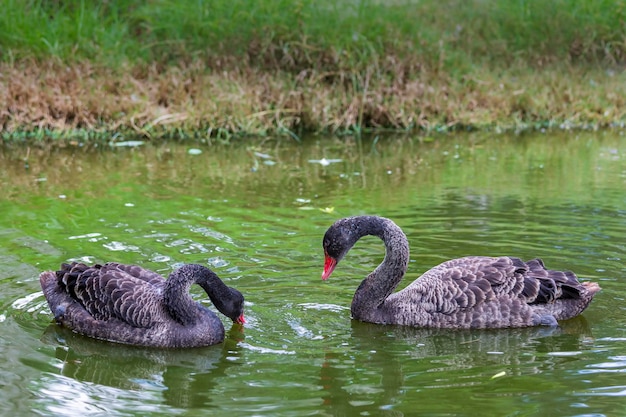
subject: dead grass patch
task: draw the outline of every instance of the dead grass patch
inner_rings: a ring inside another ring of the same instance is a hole
[[[206,137],[219,135],[268,135],[285,133],[318,132],[338,133],[391,128],[398,131],[490,127],[518,128],[536,125],[604,126],[625,121],[625,74],[557,65],[539,70],[520,68],[497,72],[487,68],[475,68],[469,73],[454,77],[440,71],[430,71],[413,62],[390,56],[359,72],[341,71],[331,73],[307,69],[298,73],[265,70],[245,65],[213,70],[200,61],[178,66],[137,65],[114,70],[84,62],[69,66],[57,61],[24,61],[17,64],[0,64],[0,127],[4,137],[43,129],[61,134],[78,130],[95,131],[104,136],[122,132],[133,132],[150,137],[170,135],[174,132],[194,137]]]

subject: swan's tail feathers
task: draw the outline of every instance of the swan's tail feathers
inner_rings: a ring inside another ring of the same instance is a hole
[[[54,295],[58,292],[57,278],[55,272],[51,271],[45,271],[40,274],[39,278],[41,287],[44,295],[50,307],[52,308],[51,300],[59,297]]]
[[[50,309],[54,315],[55,320],[59,323],[63,321],[68,306],[72,304],[73,302],[66,292],[59,284],[57,274],[52,271],[46,271],[41,273],[39,278],[40,280],[41,287],[47,302]]]
[[[554,302],[545,305],[558,320],[566,320],[574,317],[582,313],[589,305],[593,299],[596,293],[600,292],[601,288],[596,282],[582,282],[584,283],[579,283],[576,289],[577,297],[563,298],[558,299]]]
[[[528,297],[530,304],[547,310],[559,320],[569,319],[579,314],[587,307],[595,295],[602,288],[595,282],[580,282],[575,274],[570,271],[547,270],[542,260],[537,258],[526,262],[528,270],[525,277],[524,295]]]
[[[598,283],[592,282],[583,282],[582,285],[584,286],[588,296],[592,297],[598,292],[602,289],[601,288]]]
[[[50,271],[45,271],[40,274],[39,278],[42,289],[45,293],[47,289],[54,285],[56,285],[56,275],[54,272]]]
[[[586,297],[590,291],[593,295],[599,290],[599,286],[595,283],[589,288],[589,284],[581,283],[573,272],[569,271],[548,270],[541,259],[537,258],[526,262],[528,270],[526,276],[526,280],[531,281],[536,281],[535,286],[539,284],[532,304],[550,303],[560,299],[578,299]]]

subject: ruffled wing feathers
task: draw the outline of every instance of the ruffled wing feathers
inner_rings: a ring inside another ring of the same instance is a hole
[[[561,299],[576,299],[581,297],[581,292],[586,291],[586,286],[580,283],[572,272],[548,270],[540,259],[535,259],[525,262],[517,258],[509,257],[492,258],[488,257],[466,257],[447,261],[431,269],[398,294],[398,298],[410,295],[428,312],[449,314],[466,309],[470,309],[497,299],[519,299],[530,305],[549,304]],[[404,291],[407,295],[401,295]]]
[[[159,311],[159,296],[164,280],[157,281],[153,275],[142,275],[133,268],[120,268],[119,264],[96,265],[92,267],[75,263],[71,265],[64,264],[61,270],[56,273],[59,285],[63,286],[71,297],[82,305],[89,314],[98,320],[106,320],[115,318],[135,327],[148,327],[155,321]],[[162,284],[161,286],[152,283]]]

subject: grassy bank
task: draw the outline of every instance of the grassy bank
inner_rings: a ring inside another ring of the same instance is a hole
[[[448,1],[267,1],[217,0],[209,2],[147,1],[112,0],[105,2],[0,0],[0,99],[0,125],[4,139],[51,136],[109,137],[116,133],[137,133],[150,137],[217,137],[225,139],[244,134],[300,136],[303,132],[353,133],[376,129],[392,129],[401,131],[470,128],[522,129],[536,126],[595,127],[619,125],[626,120],[624,75],[621,69],[626,57],[625,2],[585,0],[523,1],[468,0]]]

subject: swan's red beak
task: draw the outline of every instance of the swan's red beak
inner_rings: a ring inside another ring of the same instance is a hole
[[[243,312],[235,321],[235,323],[242,324],[242,325],[245,324],[246,321]]]
[[[321,277],[323,281],[324,280],[327,280],[334,270],[337,264],[337,260],[331,257],[327,254],[325,254],[325,258],[324,269]]]

